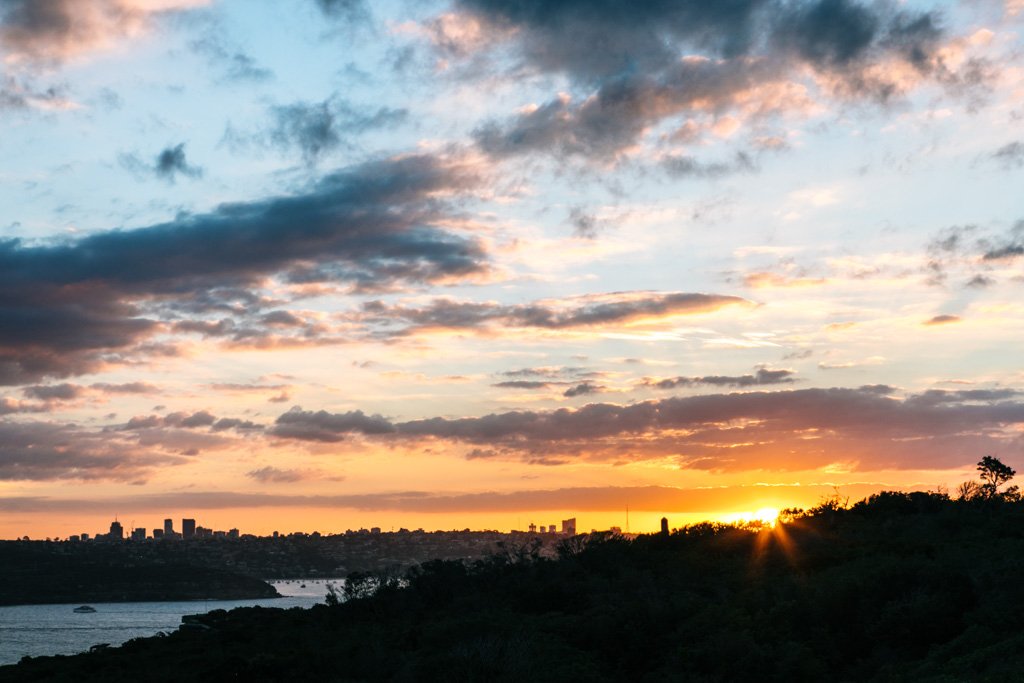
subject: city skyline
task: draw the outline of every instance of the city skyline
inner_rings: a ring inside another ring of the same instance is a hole
[[[370,527],[522,529],[531,521],[586,518],[588,527],[655,532],[666,515],[676,523],[760,517],[775,509],[812,506],[835,493],[854,501],[881,490],[955,490],[985,454],[1024,467],[1024,371],[1017,348],[1024,335],[1024,50],[1022,1],[750,0],[676,3],[302,0],[280,3],[239,0],[11,0],[0,15],[0,538],[67,536],[120,519],[167,515],[232,523],[255,533]]]

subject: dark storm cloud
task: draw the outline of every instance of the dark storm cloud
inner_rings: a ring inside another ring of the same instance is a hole
[[[376,439],[439,439],[507,450],[527,458],[577,456],[633,459],[673,455],[685,466],[709,469],[795,469],[820,467],[839,460],[865,467],[929,468],[961,465],[975,457],[977,449],[1023,451],[1013,431],[1024,423],[1024,404],[1002,391],[913,395],[903,399],[892,396],[890,388],[862,387],[723,394],[672,398],[625,405],[593,403],[575,410],[518,411],[455,419],[438,417],[394,423],[375,416]],[[273,433],[282,437],[322,442],[338,441],[353,432],[369,433],[357,424],[363,413],[336,415],[293,410],[280,417]],[[277,431],[286,417],[287,431]]]
[[[102,231],[75,240],[33,245],[17,239],[0,240],[0,384],[21,384],[43,377],[66,377],[96,369],[160,329],[160,322],[148,316],[161,302],[191,300],[201,293],[253,288],[270,275],[292,280],[300,264],[303,281],[333,281],[361,289],[384,287],[403,282],[420,283],[484,273],[487,257],[479,242],[450,233],[433,225],[450,215],[451,205],[432,196],[441,191],[458,194],[477,185],[475,173],[428,156],[414,156],[371,162],[337,171],[323,178],[306,193],[220,206],[207,214],[181,215],[169,222],[139,229]]]
[[[788,370],[772,370],[760,368],[756,373],[738,376],[716,376],[688,377],[680,376],[658,380],[646,378],[641,385],[662,389],[669,389],[702,385],[710,386],[743,387],[791,383],[795,381],[794,376],[795,372]]]
[[[497,158],[535,152],[612,158],[656,122],[688,112],[703,114],[726,111],[754,88],[799,79],[804,68],[827,79],[839,97],[885,101],[901,94],[899,86],[870,68],[891,59],[903,60],[917,70],[922,78],[933,77],[951,88],[968,86],[968,76],[949,73],[937,55],[942,33],[936,14],[902,10],[887,2],[754,0],[655,2],[639,3],[617,0],[595,3],[578,0],[528,0],[512,3],[489,0],[459,0],[456,7],[487,25],[494,37],[481,45],[512,41],[526,66],[538,72],[563,74],[588,95],[578,100],[563,95],[506,121],[487,123],[475,132],[478,145]],[[769,113],[773,105],[765,105],[759,114]]]
[[[677,292],[619,292],[596,298],[569,299],[560,304],[540,303],[514,305],[438,300],[423,308],[391,306],[379,301],[364,303],[362,321],[385,329],[383,335],[402,335],[429,329],[476,329],[497,323],[504,327],[562,330],[613,325],[644,319],[711,312],[732,305],[750,303],[746,300],[735,296]]]

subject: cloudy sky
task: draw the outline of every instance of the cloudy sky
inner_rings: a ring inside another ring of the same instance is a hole
[[[1024,1],[781,0],[364,2],[360,0],[1,0],[0,34],[0,537],[94,534],[114,519],[152,529],[166,516],[255,532],[383,527],[512,529],[577,516],[581,529],[621,526],[650,531],[664,513],[674,524],[815,502],[835,489],[856,499],[879,489],[956,487],[985,453],[1024,468]]]

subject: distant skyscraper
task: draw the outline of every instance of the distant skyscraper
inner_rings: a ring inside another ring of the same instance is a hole
[[[162,538],[164,533],[163,529],[158,528],[154,528],[156,529],[153,529],[152,534],[154,539],[160,539]]]
[[[145,528],[136,528],[132,530],[130,538],[134,541],[144,541],[146,538],[146,532]]]
[[[124,536],[123,526],[116,520],[111,523],[109,532],[108,537],[112,540],[123,540]]]
[[[661,534],[665,535],[669,535],[669,526],[668,519],[664,516],[661,520]]]
[[[182,518],[182,539],[190,539],[195,535],[196,527],[196,523],[194,519],[186,519]]]
[[[173,519],[164,519],[164,535],[170,537],[175,533],[173,529]]]
[[[561,522],[562,526],[561,530],[563,534],[570,535],[576,535],[576,518],[570,518]]]

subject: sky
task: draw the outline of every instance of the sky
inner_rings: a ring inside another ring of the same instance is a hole
[[[384,1],[340,0],[0,0],[0,539],[103,532],[115,517],[128,527],[158,528],[166,517],[252,533],[357,529],[520,529],[576,516],[579,529],[656,530],[659,524],[753,517],[764,508],[809,507],[836,493],[855,501],[879,490],[951,490],[969,478],[984,454],[1024,468],[1024,2],[881,0],[518,0]]]

